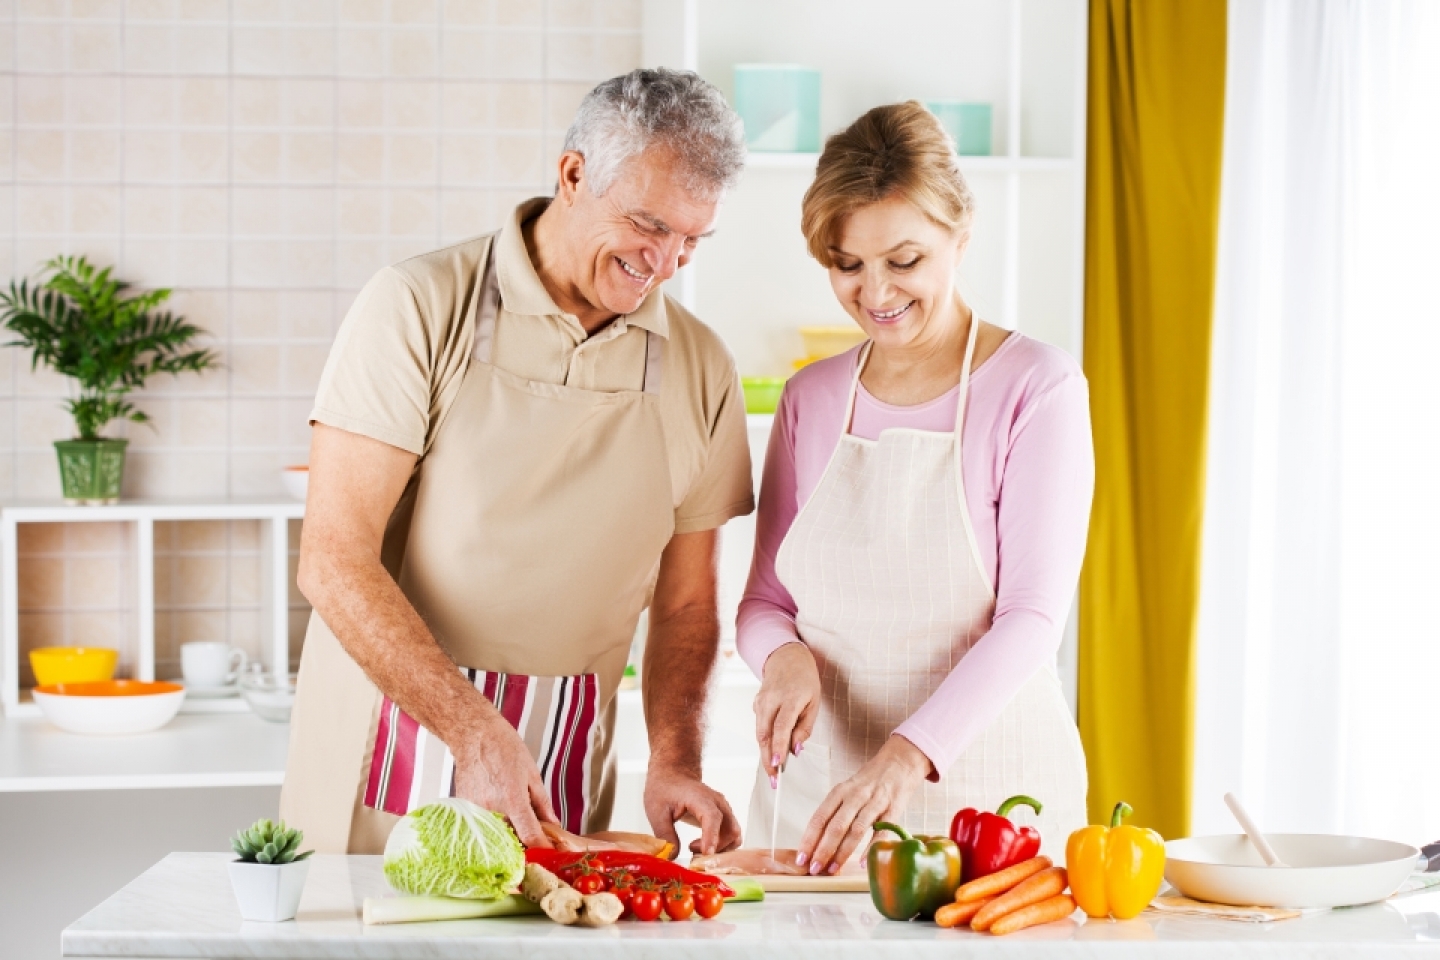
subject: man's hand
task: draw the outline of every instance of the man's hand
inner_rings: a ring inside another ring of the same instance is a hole
[[[701,828],[701,836],[690,844],[692,854],[710,854],[737,848],[741,841],[741,831],[737,819],[723,795],[702,783],[698,777],[677,768],[651,765],[647,776],[644,797],[645,812],[655,835],[678,849],[679,840],[673,824],[679,820]]]
[[[550,847],[551,843],[541,829],[540,821],[558,822],[538,768],[517,732],[503,718],[488,724],[454,750],[456,795],[507,817],[521,842],[527,847]]]

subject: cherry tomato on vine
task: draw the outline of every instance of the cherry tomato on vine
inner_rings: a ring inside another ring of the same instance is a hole
[[[644,921],[652,921],[658,918],[662,910],[662,898],[659,890],[649,889],[639,889],[634,891],[631,900],[630,907],[637,920]]]
[[[632,886],[616,886],[610,891],[620,902],[623,908],[621,916],[622,919],[627,918],[633,915],[632,906],[632,900],[635,890]]]
[[[604,891],[606,883],[604,875],[597,873],[582,873],[571,882],[571,886],[582,895],[589,895]]]
[[[695,905],[691,888],[684,885],[670,887],[666,891],[664,897],[664,910],[671,919],[676,921],[689,919],[695,911]]]
[[[696,887],[693,894],[695,912],[703,919],[710,919],[718,915],[723,908],[724,898],[717,888],[710,886]]]

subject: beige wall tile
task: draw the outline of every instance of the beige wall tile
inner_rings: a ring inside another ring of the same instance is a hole
[[[592,28],[596,19],[595,10],[596,5],[595,0],[549,0],[547,26],[555,30],[583,30]]]
[[[641,37],[637,32],[632,34],[600,34],[595,39],[595,57],[592,66],[596,80],[622,75],[640,66],[642,58]]]
[[[19,556],[26,558],[39,555],[61,553],[65,550],[65,525],[57,523],[26,523],[17,525],[17,548]]]
[[[329,320],[332,307],[332,293],[327,290],[294,290],[281,292],[280,307],[282,328],[287,338],[323,340],[328,349],[330,335]]]
[[[314,394],[329,353],[329,345],[288,344],[284,349],[284,387],[289,392],[310,395]]]
[[[447,26],[441,60],[441,68],[444,76],[452,78],[483,78],[491,75],[486,66],[490,53],[487,33],[479,30],[451,28],[447,17]]]
[[[183,20],[199,20],[226,21],[229,15],[229,0],[179,0],[178,4],[177,17]]]
[[[339,0],[339,18],[342,23],[375,23],[382,22],[386,17],[386,5],[385,0]]]
[[[484,232],[485,225],[491,222],[491,209],[490,194],[483,190],[445,190],[440,199],[441,218],[441,243],[448,243]]]
[[[495,85],[495,115],[494,126],[500,130],[534,132],[542,129],[546,121],[544,107],[547,89],[554,85],[537,83],[507,83]],[[568,126],[569,118],[561,126]]]
[[[385,60],[386,49],[384,32],[378,29],[366,28],[342,28],[338,34],[336,71],[342,77],[379,77],[387,74]]]
[[[127,123],[140,126],[169,125],[177,120],[177,92],[182,82],[175,78],[129,77],[123,85],[125,115]]]
[[[16,78],[12,75],[0,75],[0,123],[11,126],[15,120],[15,94]]]
[[[388,222],[390,234],[423,235],[435,239],[437,234],[436,190],[403,190],[391,192],[388,196],[389,216]]]
[[[176,524],[177,534],[176,549],[185,552],[224,551],[227,547],[229,532],[229,524],[225,521],[184,521]]]
[[[181,446],[210,447],[224,446],[228,440],[228,403],[223,400],[192,400],[177,403],[175,410],[176,426],[176,442]]]
[[[547,36],[548,54],[545,73],[547,78],[572,81],[598,78],[597,73],[596,37],[589,33],[558,33]]]
[[[230,434],[235,449],[272,448],[281,432],[281,417],[284,404],[281,400],[251,399],[246,398],[230,401]]]
[[[262,575],[262,562],[259,553],[232,555],[229,566],[229,594],[228,601],[232,606],[259,605],[263,598]]]
[[[388,179],[393,183],[434,183],[437,176],[436,136],[432,135],[391,135],[386,138]]]
[[[229,643],[245,651],[251,660],[268,664],[271,646],[267,632],[268,620],[255,609],[232,609],[227,616],[227,632]]]
[[[173,277],[174,265],[174,244],[168,237],[158,238],[127,238],[121,263],[121,268],[126,276],[134,282],[150,285],[164,285]]]
[[[48,73],[57,72],[65,62],[65,26],[60,21],[43,22],[20,22],[16,28],[17,66],[22,70]]]
[[[447,132],[464,133],[478,133],[491,127],[494,123],[496,91],[497,85],[484,81],[458,82],[444,84],[441,91],[442,105],[442,122]]]
[[[199,606],[224,606],[227,602],[228,561],[225,556],[201,556],[189,555],[179,566],[174,587],[173,603],[179,608]]]
[[[24,611],[62,608],[66,601],[66,560],[60,557],[43,558],[26,556],[26,551],[20,551],[21,561],[17,567],[19,608]],[[21,524],[18,529],[31,525]]]
[[[304,133],[284,134],[282,143],[283,157],[282,170],[285,181],[295,183],[304,182],[308,183],[333,182],[334,176],[335,143],[333,134],[328,133]]]
[[[233,137],[232,153],[233,175],[237,182],[274,181],[279,179],[281,166],[281,136],[276,133],[237,133]]]
[[[15,145],[16,155],[16,175],[21,180],[62,180],[65,176],[65,161],[66,141],[65,134],[58,130],[21,130],[16,133]]]
[[[229,254],[227,241],[220,239],[203,239],[193,238],[177,244],[174,262],[174,283],[178,286],[188,287],[203,286],[219,286],[227,283],[229,268]]]
[[[231,40],[234,70],[239,75],[279,75],[285,68],[286,31],[274,26],[256,26],[239,23],[237,18],[237,23],[231,30]]]
[[[237,290],[232,293],[233,331],[234,337],[246,339],[279,337],[281,330],[279,315],[279,293],[272,290]]]
[[[517,80],[540,79],[544,73],[545,53],[545,40],[540,32],[528,33],[489,34],[487,46],[488,58],[484,75],[496,80]]]
[[[544,123],[553,131],[566,131],[573,121],[582,100],[594,86],[591,82],[570,83],[558,82],[549,82],[545,86],[549,96],[548,108],[544,116]]]
[[[282,402],[280,438],[286,447],[308,450],[312,437],[312,429],[309,423],[309,416],[313,406],[313,400],[310,396],[299,399],[288,399]]]
[[[385,232],[385,193],[376,189],[342,189],[337,192],[337,229],[342,236],[367,235],[379,235]]]
[[[307,127],[328,127],[333,124],[335,115],[335,82],[329,78],[322,80],[296,79],[284,81],[282,86],[283,106],[283,122],[289,125]]]
[[[540,28],[544,22],[544,0],[505,0],[494,5],[493,12],[494,23],[499,26]],[[447,6],[447,10],[463,4],[466,0],[450,0]]]
[[[158,185],[165,185],[173,182],[176,167],[177,135],[169,131],[127,130],[124,136],[123,149],[124,176],[127,181],[142,181]]]
[[[492,164],[493,137],[484,135],[460,135],[446,134],[443,139],[441,147],[445,186],[484,186],[489,182]]]
[[[231,546],[234,551],[253,551],[261,549],[262,543],[262,525],[260,521],[246,520],[248,521],[231,521],[228,525]]]
[[[166,21],[176,19],[179,14],[179,5],[178,0],[128,0],[125,10],[125,19],[129,21],[150,20],[159,20]]]
[[[304,76],[333,75],[336,65],[336,50],[333,30],[328,28],[318,29],[290,27],[284,31],[284,69],[288,74]]]
[[[413,128],[432,129],[438,125],[439,85],[433,82],[418,82],[392,81],[385,84],[386,97],[385,114],[386,124],[393,128]]]
[[[276,79],[251,77],[235,77],[232,81],[235,125],[239,127],[265,127],[278,125],[281,121],[281,81]]]
[[[96,557],[92,558],[72,558],[66,561],[66,604],[71,609],[83,609],[87,608],[112,609],[121,605],[121,562],[118,558]]]
[[[641,0],[596,0],[596,25],[601,28],[612,29],[625,29],[640,32],[644,27]]]
[[[69,177],[78,180],[119,180],[121,167],[121,138],[119,133],[110,131],[77,129],[69,132],[67,139],[69,143]]]
[[[131,532],[131,525],[123,522],[98,521],[65,524],[65,542],[67,552],[74,554],[115,554],[126,550],[129,542],[128,538]]]
[[[327,238],[322,240],[288,240],[283,245],[283,259],[284,271],[281,277],[284,285],[298,287],[329,287],[333,282],[335,255],[333,241]]]
[[[74,234],[96,234],[111,235],[119,233],[121,220],[120,188],[116,187],[77,187],[70,190],[70,232]]]
[[[75,19],[104,19],[115,20],[121,18],[123,9],[121,0],[70,0],[70,16]]]
[[[228,169],[229,136],[226,132],[184,131],[177,137],[176,168],[177,177],[183,182],[221,182],[226,178]]]
[[[179,87],[179,118],[183,124],[191,126],[224,126],[229,122],[228,83],[225,79],[190,77],[181,81]]]
[[[229,352],[229,365],[232,372],[232,388],[235,394],[252,396],[275,394],[280,388],[280,366],[281,352],[279,346],[235,344]]]
[[[337,179],[343,183],[377,183],[383,181],[385,160],[385,138],[378,134],[339,134],[337,138]]]
[[[227,188],[222,187],[179,187],[174,192],[177,213],[176,228],[179,233],[190,235],[200,234],[221,235],[227,233],[229,221],[229,198]]]
[[[439,0],[390,0],[389,18],[392,23],[416,25],[434,25],[438,23],[440,8]]]
[[[58,75],[18,76],[15,83],[16,115],[21,124],[39,124],[50,125],[62,123],[66,118],[66,79]]]
[[[327,186],[307,189],[287,189],[284,195],[284,231],[291,236],[322,237],[328,238],[334,235],[335,191]]]
[[[439,74],[439,51],[438,38],[433,30],[402,30],[391,32],[388,36],[388,59],[389,75],[397,77],[431,77]]]
[[[172,629],[176,644],[200,641],[228,641],[227,614],[222,610],[177,610],[172,613]]]
[[[497,135],[494,139],[493,155],[494,159],[493,177],[497,185],[534,185],[536,189],[543,189],[542,180],[546,169],[542,161],[541,138],[531,135]]]
[[[124,424],[125,432],[130,442],[127,453],[141,450],[154,451],[172,447],[177,439],[175,405],[171,400],[150,396],[136,404],[150,419],[149,424]]]
[[[289,463],[304,462],[304,453],[298,451],[294,454],[274,450],[237,452],[232,455],[233,465],[232,488],[236,496],[280,496],[284,494],[281,475],[284,466]]]
[[[384,241],[379,239],[340,239],[337,245],[336,282],[346,286],[359,287],[368,281],[378,270],[387,265]]]
[[[38,234],[59,234],[65,232],[67,220],[66,210],[68,193],[67,188],[56,186],[18,186],[15,193],[15,228],[23,233]]]
[[[175,68],[182,73],[205,74],[224,74],[229,72],[230,45],[228,28],[225,24],[211,24],[179,26],[175,32]]]
[[[272,22],[284,19],[282,0],[233,0],[232,8],[234,21],[239,22]]]
[[[124,69],[131,73],[168,74],[174,71],[174,26],[162,23],[127,23],[124,28],[123,41]]]
[[[388,84],[375,80],[342,80],[337,83],[338,107],[338,122],[342,127],[363,128],[379,128],[385,123],[385,95]]]
[[[333,23],[336,13],[336,5],[334,0],[284,0],[280,5],[284,19],[293,23],[328,24]]]
[[[283,232],[283,211],[286,192],[282,188],[266,186],[259,187],[237,186],[231,189],[234,200],[234,229],[237,235],[273,236]]]
[[[69,69],[78,72],[99,72],[112,73],[120,69],[120,32],[118,23],[72,23],[69,27]]]
[[[115,83],[112,77],[67,77],[65,81],[67,106],[65,116],[66,122],[75,125],[96,125],[111,126],[119,124],[121,119],[120,84]]]
[[[16,400],[17,426],[17,440],[21,447],[49,449],[53,441],[70,437],[74,433],[72,420],[60,403],[53,400]],[[53,452],[49,465],[54,468]]]

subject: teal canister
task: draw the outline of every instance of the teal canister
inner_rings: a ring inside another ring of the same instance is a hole
[[[988,103],[949,101],[928,101],[926,105],[954,140],[958,155],[983,156],[992,154],[992,106]]]
[[[820,150],[820,71],[796,65],[754,63],[735,65],[734,72],[735,106],[743,121],[747,144],[752,151],[814,153]]]

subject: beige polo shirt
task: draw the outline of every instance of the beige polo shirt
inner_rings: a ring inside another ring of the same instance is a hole
[[[743,398],[733,359],[717,335],[657,288],[635,312],[588,336],[576,317],[561,312],[544,288],[527,253],[520,224],[542,212],[548,200],[538,197],[518,207],[498,236],[472,239],[398,263],[379,272],[360,292],[340,328],[323,373],[310,419],[401,448],[423,459],[456,396],[472,356],[480,279],[493,246],[501,298],[492,361],[504,370],[529,380],[603,392],[643,388],[647,330],[666,338],[660,401],[677,534],[712,529],[754,508]]]

